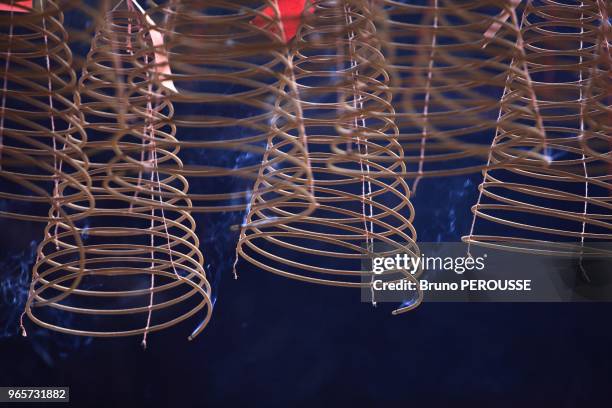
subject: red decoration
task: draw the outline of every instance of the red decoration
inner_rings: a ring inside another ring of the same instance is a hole
[[[283,39],[287,42],[291,41],[295,36],[301,22],[301,17],[305,6],[306,0],[276,0],[278,7],[283,30]],[[269,20],[260,15],[252,20],[252,24],[253,24],[259,27],[264,27],[273,21],[275,14],[273,7],[267,7],[262,12],[265,16],[269,17]],[[273,32],[277,32],[276,27],[271,25],[270,28]],[[307,12],[313,12],[314,8],[310,8]]]
[[[13,4],[0,3],[0,11],[11,11],[15,12],[26,13],[30,11],[26,9],[32,9],[33,7],[33,0],[28,0],[30,1],[17,1]]]

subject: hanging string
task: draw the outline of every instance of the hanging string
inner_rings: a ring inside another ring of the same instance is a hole
[[[583,278],[590,283],[590,279],[583,265],[584,250],[586,227],[586,220],[588,212],[589,198],[589,179],[584,149],[580,149],[582,150],[581,158],[585,181],[584,182],[584,197],[583,216],[582,227],[580,237],[580,245],[579,266]],[[585,136],[585,123],[584,123],[586,111],[585,100],[583,94],[583,70],[582,66],[583,62],[583,52],[584,42],[583,38],[584,32],[584,26],[582,22],[585,13],[581,12],[580,17],[581,24],[580,29],[579,54],[579,93],[580,115],[580,133],[579,138],[583,139]],[[581,1],[580,6],[581,10],[585,5]]]
[[[433,30],[431,42],[431,48],[429,56],[426,84],[425,85],[425,97],[423,111],[423,118],[422,133],[420,145],[420,151],[418,168],[417,172],[417,176],[414,181],[412,189],[413,195],[417,190],[418,184],[422,177],[424,168],[426,146],[428,134],[429,120],[429,110],[431,86],[435,61],[438,23],[438,0],[434,0],[434,7]]]
[[[372,187],[370,179],[370,165],[366,162],[366,170],[367,174],[364,174],[364,164],[363,160],[364,154],[369,157],[368,151],[367,138],[361,139],[362,132],[357,128],[366,129],[365,119],[361,113],[363,110],[363,99],[360,94],[358,89],[359,73],[357,61],[355,60],[356,48],[354,43],[355,33],[351,28],[348,32],[348,38],[350,57],[349,61],[351,69],[353,95],[352,100],[354,112],[360,112],[361,119],[355,116],[353,120],[354,130],[357,136],[357,145],[359,152],[359,163],[361,174],[362,193],[361,198],[363,222],[366,238],[367,254],[371,258],[374,250],[374,242],[372,237],[374,233],[373,217],[372,192]],[[346,25],[350,28],[354,22],[347,2],[343,3]],[[373,283],[375,275],[371,275],[370,289],[371,293],[372,305],[376,305]],[[366,212],[366,179],[367,179],[369,210],[369,224]]]
[[[520,51],[520,55],[522,60],[522,67],[527,82],[530,101],[533,111],[535,114],[536,127],[541,131],[544,138],[543,148],[546,152],[546,137],[542,118],[540,115],[539,108],[534,90],[531,82],[530,75],[527,65],[522,34],[520,30],[524,27],[524,25],[527,13],[524,10],[519,24],[516,9],[512,8],[510,14],[513,24],[518,25],[519,31],[517,35],[517,47]],[[472,238],[474,234],[478,210],[480,210],[484,187],[480,186],[476,205],[472,206],[473,218],[467,238],[467,255],[472,258],[471,250]],[[489,179],[489,169],[491,165],[494,151],[498,141],[502,134],[502,130],[498,125],[487,159],[487,163],[483,173],[483,184]],[[506,97],[511,90],[510,86],[513,80],[512,74],[509,72],[506,79],[506,84],[502,96],[502,100]],[[498,111],[497,122],[499,123],[503,114],[503,103]],[[515,66],[515,59],[513,57],[510,66]],[[527,7],[531,5],[531,0],[529,0]]]

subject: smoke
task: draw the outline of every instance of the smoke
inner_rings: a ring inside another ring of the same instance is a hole
[[[476,200],[477,194],[477,186],[483,177],[479,174],[454,177],[442,180],[434,179],[424,179],[419,186],[419,193],[413,197],[417,216],[415,220],[415,225],[419,233],[417,238],[421,242],[459,242],[461,237],[469,232],[472,216],[470,208]],[[435,198],[436,205],[431,205],[431,198]]]
[[[36,257],[36,241],[31,241],[28,248],[0,260],[0,268],[2,275],[0,282],[0,303],[3,307],[0,310],[0,339],[4,338],[13,337],[19,333],[19,316],[24,310],[28,294],[30,279],[30,273]]]
[[[235,250],[240,232],[240,226],[244,224],[250,205],[252,190],[255,180],[251,178],[243,178],[235,177],[231,182],[231,191],[237,194],[226,204],[233,205],[245,205],[247,209],[240,211],[196,214],[197,226],[197,233],[201,241],[201,249],[204,255],[207,275],[212,288],[212,300],[214,305],[219,294],[219,288],[222,276],[229,276],[232,272],[235,259]],[[261,155],[251,152],[228,152],[222,151],[218,158],[227,167],[238,169],[251,166],[260,163],[262,159]],[[200,193],[199,188],[193,189],[189,192]],[[201,189],[205,192],[212,190]]]
[[[0,284],[0,342],[21,337],[20,318],[25,308],[28,295],[32,268],[36,260],[37,241],[32,240],[27,248],[10,254],[0,254]],[[27,339],[34,352],[49,366],[53,366],[56,360],[65,358],[70,351],[90,344],[93,339],[85,337],[70,336],[54,332],[26,322],[28,335]],[[48,314],[51,322],[63,326],[70,326],[71,315],[54,310],[50,310]]]

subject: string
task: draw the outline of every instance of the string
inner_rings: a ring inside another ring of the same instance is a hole
[[[414,181],[412,191],[415,194],[420,180],[421,180],[423,173],[426,144],[428,136],[429,118],[429,114],[428,116],[429,109],[431,86],[433,75],[433,70],[435,62],[435,56],[437,39],[438,17],[438,0],[434,0],[434,12],[433,27],[434,31],[432,36],[427,75],[426,86],[426,90],[423,111],[423,119],[424,123],[422,129],[422,135],[420,145],[420,152],[418,170],[418,174]]]
[[[361,139],[361,133],[357,128],[366,129],[366,121],[362,114],[363,110],[363,99],[360,95],[357,86],[359,74],[358,66],[354,56],[356,53],[356,48],[354,43],[355,33],[351,28],[348,34],[353,93],[352,101],[355,112],[360,112],[361,120],[355,115],[353,124],[357,134],[357,141],[359,152],[359,162],[361,174],[362,194],[361,200],[362,204],[362,213],[367,245],[368,254],[372,254],[374,243],[372,236],[374,232],[373,220],[372,189],[370,177],[370,167],[369,162],[366,162],[367,181],[369,204],[369,214],[370,220],[368,226],[368,220],[366,214],[366,176],[363,175],[364,171],[363,153],[368,158],[369,156],[367,138]],[[349,27],[353,24],[353,19],[348,6],[345,2],[344,5],[345,21]],[[373,282],[374,276],[372,274],[370,285],[372,304],[376,305]],[[365,152],[361,151],[363,146]]]

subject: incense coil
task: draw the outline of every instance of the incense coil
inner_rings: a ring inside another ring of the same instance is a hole
[[[399,130],[398,139],[404,148],[405,176],[415,178],[415,185],[421,177],[447,176],[478,171],[484,167],[496,129],[499,125],[512,129],[514,137],[506,139],[503,145],[496,145],[496,149],[513,150],[516,156],[540,158],[540,144],[527,151],[517,148],[523,139],[545,140],[542,130],[537,124],[539,119],[533,100],[529,77],[523,66],[524,53],[514,11],[515,5],[511,0],[477,0],[457,2],[452,0],[432,0],[422,4],[385,0],[374,4],[375,9],[373,13],[378,29],[374,35],[382,46],[392,80],[393,104],[395,111],[391,115]],[[515,77],[515,92],[501,96],[508,76]],[[514,114],[499,117],[498,112],[505,106],[514,106]]]
[[[597,60],[596,44],[601,15],[596,1],[585,1],[580,4],[545,1],[530,2],[525,9],[521,29],[525,42],[527,62],[547,138],[544,152],[548,161],[547,165],[528,159],[517,161],[511,154],[492,150],[489,163],[501,168],[485,171],[478,201],[472,208],[474,219],[470,233],[464,240],[479,245],[556,255],[593,254],[610,253],[596,244],[612,240],[612,200],[609,195],[612,188],[609,166],[598,157],[590,154],[583,147],[584,134],[590,134],[587,122],[588,112],[593,112],[596,101],[592,96],[601,94],[602,90],[588,93],[589,79]],[[499,132],[495,141],[506,138],[505,132]]]
[[[176,127],[178,141],[156,136],[155,142],[159,148],[171,151],[180,146],[184,166],[177,166],[169,162],[160,164],[158,170],[169,177],[187,177],[199,191],[213,191],[212,193],[188,194],[194,205],[188,210],[198,212],[223,212],[244,210],[250,201],[251,190],[257,176],[270,132],[270,123],[278,94],[286,65],[286,45],[280,35],[278,17],[268,17],[262,10],[270,6],[277,16],[275,2],[245,0],[240,2],[200,1],[170,2],[147,11],[147,17],[157,25],[148,27],[163,36],[165,45],[153,47],[159,59],[142,65],[141,70],[133,75],[137,77],[153,71],[164,92],[151,96],[172,102],[175,110],[171,125]],[[274,161],[278,165],[289,163],[300,168],[293,177],[268,180],[267,184],[293,191],[295,196],[308,197],[309,193],[296,180],[310,176],[302,139],[281,135],[289,143],[283,151],[276,151]],[[115,178],[115,182],[127,189],[134,188],[133,181]],[[137,199],[142,205],[164,207],[141,196]],[[151,95],[151,89],[135,86],[133,90],[141,95]],[[310,198],[305,213],[315,206]],[[169,200],[173,193],[164,196]],[[276,178],[271,172],[268,177]]]
[[[373,60],[374,67],[358,66],[351,49],[360,48],[358,36],[349,35],[359,26],[373,27],[360,13],[354,2],[317,1],[312,3],[314,11],[299,30],[290,58],[297,92],[298,104],[290,98],[280,98],[276,104],[277,119],[271,126],[295,135],[302,125],[307,138],[308,153],[314,181],[310,188],[318,205],[313,212],[304,217],[295,217],[300,205],[281,207],[267,203],[267,197],[254,190],[252,205],[241,233],[237,251],[241,258],[263,270],[300,281],[341,287],[370,288],[375,275],[364,263],[376,256],[390,256],[397,253],[419,254],[412,222],[415,213],[409,200],[410,189],[402,177],[389,175],[403,172],[402,149],[394,138],[397,131],[392,122],[383,120],[392,109],[389,96],[381,90],[387,77],[378,62]],[[397,158],[394,163],[359,160],[333,152],[340,140],[349,149],[383,151]],[[282,142],[271,138],[269,150],[280,148]],[[395,312],[402,312],[416,307],[421,301],[420,297],[411,305]],[[385,134],[386,138],[366,139],[370,133]],[[275,168],[275,172],[292,173],[295,168]],[[358,84],[377,83],[373,91]],[[270,160],[264,157],[262,169],[267,170]],[[394,271],[394,279],[406,278],[403,274]],[[335,171],[330,163],[340,166],[343,171]],[[303,124],[295,119],[302,114]],[[261,223],[273,219],[275,224]],[[376,172],[387,176],[374,177]],[[414,280],[419,275],[407,277]]]
[[[166,124],[172,121],[172,106],[166,101],[157,101],[129,92],[130,87],[138,84],[126,82],[134,68],[144,64],[153,56],[140,53],[136,48],[143,33],[143,15],[124,3],[124,7],[108,11],[103,25],[99,27],[79,83],[80,107],[87,120],[86,130],[90,137],[84,149],[92,159],[89,173],[97,207],[79,223],[79,231],[83,237],[84,270],[77,269],[74,256],[77,249],[65,224],[60,222],[48,223],[39,251],[39,258],[34,268],[31,293],[26,307],[28,316],[41,326],[68,334],[104,337],[143,335],[143,346],[149,333],[168,328],[187,320],[197,313],[205,314],[189,338],[193,338],[205,328],[212,315],[211,289],[203,266],[204,260],[195,231],[196,222],[187,209],[192,205],[185,192],[189,189],[186,180],[179,176],[169,180],[160,176],[155,166],[161,161],[172,161],[178,168],[182,165],[175,153],[169,154],[156,146],[153,133],[164,133],[165,138],[174,139],[174,128]],[[113,175],[134,178],[139,190],[126,190],[113,184]],[[138,194],[146,194],[149,199],[163,203],[163,210],[140,204],[137,199]],[[82,209],[83,202],[71,199],[64,206],[68,211],[77,212]],[[122,152],[142,161],[136,166],[115,153],[117,145]],[[48,314],[52,309],[65,316],[60,323],[53,322]],[[66,294],[61,301],[48,300],[57,293]],[[141,79],[154,87],[154,79],[149,76]],[[172,192],[172,200],[162,196],[165,192]],[[76,279],[80,283],[75,287],[67,287]],[[114,146],[113,139],[123,139],[122,143]],[[138,57],[145,60],[136,64]]]
[[[4,201],[0,216],[30,221],[47,221],[50,217],[59,216],[55,211],[47,215],[50,204],[56,209],[62,204],[57,197],[58,185],[63,182],[71,183],[71,198],[82,197],[89,201],[88,206],[93,207],[92,197],[88,190],[87,159],[80,148],[86,139],[80,118],[72,100],[76,85],[76,76],[72,66],[71,53],[66,43],[67,35],[63,25],[62,3],[46,1],[43,8],[38,7],[27,12],[9,11],[0,11],[1,40],[3,51],[0,55],[1,106],[0,115],[0,201]],[[10,209],[16,205],[19,209]]]
[[[588,96],[590,100],[589,109],[586,113],[586,122],[588,131],[582,140],[584,149],[590,154],[608,162],[612,162],[612,82],[610,77],[612,70],[612,57],[609,44],[612,40],[612,30],[609,19],[610,13],[610,6],[599,0],[598,5],[601,22],[599,28],[596,49],[597,57],[596,62],[589,73],[589,81]]]

